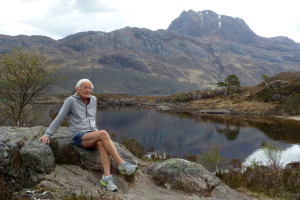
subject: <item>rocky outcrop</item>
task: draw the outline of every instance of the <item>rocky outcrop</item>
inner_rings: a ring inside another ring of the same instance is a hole
[[[197,195],[203,199],[209,199],[211,200],[216,199],[229,199],[233,200],[238,199],[250,199],[243,195],[242,195],[231,189],[223,183],[218,178],[213,175],[207,170],[200,165],[196,163],[181,159],[170,159],[163,162],[154,164],[147,169],[147,173],[151,174],[153,179],[156,183],[169,189],[174,189],[183,191],[190,194]]]
[[[183,11],[180,16],[171,23],[168,30],[177,32],[183,34],[189,35],[195,37],[207,37],[216,36],[222,38],[226,40],[244,43],[254,42],[256,35],[247,25],[242,19],[229,17],[230,16],[219,15],[213,12],[214,11],[207,10],[196,12],[192,10],[187,11],[189,12]]]
[[[65,127],[61,127],[55,134],[51,139],[50,146],[53,152],[54,152],[55,160],[57,164],[68,164],[77,165],[87,170],[92,171],[102,171],[102,167],[100,163],[98,150],[94,149],[86,149],[80,148],[74,145],[71,140],[70,133],[70,129]],[[138,165],[140,161],[136,157],[120,144],[115,142],[116,147],[120,155],[125,161]],[[117,164],[112,159],[112,170],[116,172],[118,171]]]
[[[55,167],[55,163],[54,156],[49,146],[39,143],[35,140],[46,130],[42,127],[24,128],[4,127],[0,127],[0,175],[7,177],[2,184],[7,185],[12,182],[12,191],[16,191],[26,187],[34,185],[42,180],[42,173],[48,172]]]
[[[96,197],[102,199],[128,199],[132,200],[151,199],[174,199],[183,200],[188,199],[192,200],[205,199],[248,199],[248,198],[232,190],[200,165],[195,163],[180,159],[172,159],[149,166],[148,162],[141,161],[134,156],[120,144],[116,143],[115,144],[120,155],[125,161],[130,162],[139,166],[139,170],[133,176],[128,176],[120,175],[117,169],[117,164],[112,160],[112,172],[118,189],[117,193],[108,192],[99,182],[103,172],[99,159],[99,152],[95,149],[85,149],[76,147],[71,141],[69,128],[61,127],[51,139],[49,146],[38,141],[39,137],[42,136],[46,129],[45,127],[38,126],[30,128],[0,127],[0,199],[20,199],[24,198],[31,199],[52,199],[71,198],[75,196],[81,196]]]
[[[211,110],[198,110],[198,113],[205,114],[231,114],[231,110],[229,109],[213,109]]]
[[[95,149],[86,150],[86,149],[79,148],[72,144],[69,128],[63,127],[59,128],[55,135],[51,139],[50,146],[49,146],[38,141],[39,137],[43,135],[46,129],[47,128],[38,126],[30,128],[0,127],[0,175],[5,177],[0,184],[0,188],[5,187],[5,185],[11,185],[10,191],[18,191],[22,189],[31,187],[42,181],[46,175],[53,172],[59,164],[71,164],[88,171],[96,173],[102,173],[102,167],[99,160],[99,152]],[[134,164],[139,164],[139,160],[135,157],[126,149],[122,145],[115,143],[119,153],[123,159]],[[112,165],[112,171],[117,172],[117,165],[113,160]],[[101,176],[98,174],[98,178]]]

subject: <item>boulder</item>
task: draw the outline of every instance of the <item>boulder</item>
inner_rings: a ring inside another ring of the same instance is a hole
[[[172,108],[167,106],[161,105],[160,105],[156,107],[156,110],[159,111],[168,111],[172,109]]]
[[[248,197],[238,193],[227,186],[211,173],[199,164],[185,160],[176,158],[173,158],[162,162],[154,164],[147,168],[147,173],[152,175],[153,180],[159,185],[171,189],[179,190],[188,193],[197,195],[201,197],[201,199],[227,199],[229,200],[248,199]]]
[[[100,163],[99,155],[99,151],[96,149],[86,149],[80,148],[73,144],[70,134],[70,129],[66,127],[60,127],[55,134],[51,137],[50,146],[53,152],[55,157],[56,163],[61,164],[67,164],[78,165],[85,169],[89,170],[98,171],[103,171],[102,167]],[[123,146],[115,142],[115,145],[119,154],[125,161],[138,165],[140,161],[136,157]],[[112,168],[112,172],[118,172],[117,163],[111,158]]]
[[[0,143],[0,166],[5,166],[10,164],[11,152],[9,146],[8,146],[5,144],[1,142]]]
[[[97,197],[96,196],[101,193],[107,193],[105,188],[101,186],[100,181],[101,177],[101,173],[95,173],[85,170],[80,167],[76,165],[68,165],[62,164],[55,167],[54,171],[44,177],[44,180],[40,182],[39,187],[43,188],[47,191],[57,191],[54,193],[60,193],[64,196],[71,196],[68,194],[76,194],[77,196],[84,195],[88,197],[91,196]],[[127,182],[122,178],[114,175],[114,181],[118,186],[118,190],[127,190],[128,186]],[[109,194],[113,194],[112,192],[108,192]]]
[[[24,166],[38,172],[48,172],[55,167],[55,160],[54,155],[52,151],[49,146],[44,144],[39,141],[35,140],[36,141],[31,141],[27,143],[24,147],[20,149],[20,155]]]
[[[125,161],[138,165],[140,169],[132,176],[119,175],[116,162],[112,159],[112,173],[119,190],[118,193],[107,192],[105,188],[99,183],[103,171],[99,159],[99,152],[95,149],[87,149],[79,148],[71,143],[70,129],[65,127],[60,127],[51,139],[49,146],[38,141],[39,137],[43,135],[46,129],[45,127],[20,128],[8,127],[0,127],[0,198],[8,199],[12,199],[13,195],[17,199],[32,198],[30,199],[38,198],[45,199],[54,197],[58,199],[65,198],[71,198],[75,195],[79,196],[83,195],[97,197],[104,199],[109,195],[111,199],[117,199],[121,198],[134,200],[141,199],[175,199],[182,200],[189,199],[193,200],[198,199],[204,200],[231,199],[248,199],[248,198],[232,190],[200,165],[181,159],[171,159],[150,166],[140,161],[121,145],[117,143],[115,143],[118,152]],[[22,194],[23,188],[31,188],[34,186],[42,189],[35,191],[31,189],[27,189]],[[147,167],[147,174],[144,172]]]
[[[38,143],[36,138],[39,138],[46,129],[43,127],[38,126],[31,128],[0,127],[0,175],[5,176],[4,182],[0,183],[0,185],[10,185],[9,191],[16,191],[21,189],[25,187],[29,187],[41,181],[43,176],[41,173],[46,172],[52,169],[55,165],[53,153],[47,145]]]
[[[37,126],[29,128],[5,127],[0,127],[0,176],[5,177],[5,179],[0,179],[0,187],[7,185],[11,185],[10,191],[16,191],[33,186],[43,180],[45,176],[53,171],[57,164],[68,164],[75,165],[89,171],[99,172],[99,177],[103,170],[99,158],[99,152],[95,149],[87,149],[79,148],[72,143],[71,138],[70,129],[66,127],[60,127],[51,139],[49,146],[40,142],[39,139],[44,133],[46,131],[46,127]],[[117,150],[122,158],[126,161],[138,165],[140,161],[123,146],[117,143],[115,143]],[[117,163],[112,159],[112,172],[118,172]]]

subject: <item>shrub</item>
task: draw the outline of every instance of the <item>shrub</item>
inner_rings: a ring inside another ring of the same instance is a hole
[[[284,111],[289,114],[293,115],[300,114],[300,94],[294,94],[294,95],[287,97],[287,98],[284,103],[283,106]]]
[[[231,166],[226,173],[222,172],[220,172],[216,173],[216,176],[223,180],[225,182],[232,188],[236,188],[240,187],[243,183],[243,177],[241,174],[242,169],[242,165],[239,159],[234,159],[228,164]]]
[[[273,143],[267,142],[266,142],[262,144],[263,150],[263,152],[266,158],[267,162],[266,164],[272,169],[276,171],[278,171],[282,166],[281,159],[282,151],[280,147]]]
[[[266,88],[268,87],[265,88],[256,94],[255,97],[256,98],[259,100],[266,102],[270,102],[272,98],[275,93],[274,89],[272,88]]]
[[[215,146],[208,152],[203,153],[203,155],[199,155],[198,158],[199,158],[199,162],[207,169],[212,172],[217,172],[217,174],[220,170],[221,169],[225,168],[227,164],[227,160],[221,156],[220,152],[219,151],[219,147],[217,146]]]
[[[134,155],[139,158],[143,158],[143,157],[145,153],[144,148],[137,140],[133,138],[129,138],[129,139],[125,137],[121,136],[121,144],[125,146],[127,150],[128,150]]]
[[[237,159],[233,159],[230,163],[230,166],[228,170],[220,172],[216,174],[223,182],[233,188],[246,188],[253,192],[258,192],[273,197],[277,197],[291,199],[297,199],[297,195],[299,195],[300,187],[300,162],[296,162],[290,163],[283,169],[275,170],[271,167],[262,165],[254,161],[253,164],[244,168],[242,167],[240,163]]]
[[[183,159],[188,160],[192,162],[196,162],[197,158],[197,156],[195,155],[184,153]]]
[[[172,96],[172,100],[170,101],[175,102],[186,102],[191,100],[191,98],[187,95],[189,94],[181,93],[179,94],[175,94],[177,95]]]

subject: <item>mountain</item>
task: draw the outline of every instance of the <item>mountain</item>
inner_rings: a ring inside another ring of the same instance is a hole
[[[0,54],[8,52],[15,46],[24,47],[35,50],[42,50],[58,67],[57,72],[65,75],[66,79],[59,84],[51,93],[69,93],[74,90],[74,86],[80,78],[90,78],[95,86],[95,92],[102,93],[163,94],[168,94],[193,90],[215,88],[217,82],[222,81],[230,74],[238,75],[242,85],[254,85],[260,82],[263,74],[271,76],[283,71],[296,71],[300,69],[300,45],[286,37],[263,38],[255,34],[242,19],[217,14],[212,11],[183,11],[179,17],[172,22],[167,30],[152,31],[148,29],[126,27],[122,29],[106,33],[98,31],[80,32],[56,41],[50,38],[42,36],[12,36],[0,35]]]
[[[212,37],[212,36],[216,37],[230,41],[242,43],[246,44],[253,43],[257,37],[257,36],[248,26],[242,19],[229,17],[227,16],[217,14],[212,11],[208,10],[196,12],[190,10],[187,12],[183,11],[179,17],[172,22],[167,30],[195,37],[199,37],[203,38]]]
[[[207,10],[196,12],[192,10],[187,11],[183,11],[180,16],[171,23],[167,30],[186,35],[202,38],[217,38],[223,40],[229,41],[261,48],[268,50],[283,51],[297,51],[299,52],[300,44],[295,43],[294,41],[286,37],[282,37],[264,38],[256,35],[242,19],[223,15],[219,15],[213,12],[214,11]],[[299,61],[299,57],[295,60]]]

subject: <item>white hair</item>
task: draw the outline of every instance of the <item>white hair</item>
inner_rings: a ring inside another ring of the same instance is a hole
[[[80,89],[81,85],[84,83],[89,82],[91,85],[93,90],[94,87],[92,83],[89,79],[80,79],[77,83],[75,89]]]

